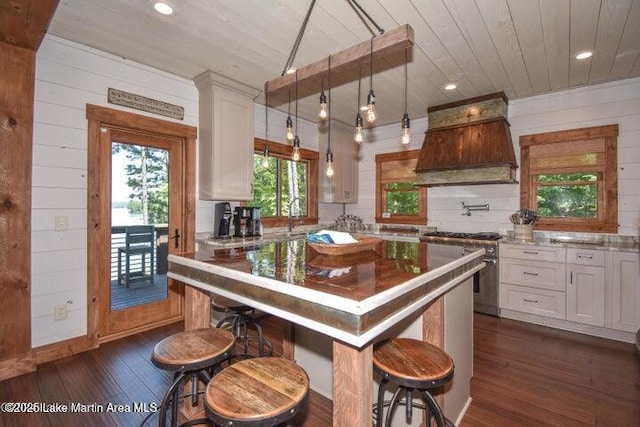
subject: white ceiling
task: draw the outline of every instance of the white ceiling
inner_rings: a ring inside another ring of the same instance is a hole
[[[511,100],[575,87],[640,76],[640,0],[357,0],[367,13],[386,31],[408,23],[416,33],[408,70],[408,108],[411,118],[425,117],[427,107],[500,91],[504,91]],[[61,0],[47,32],[190,79],[207,69],[261,90],[267,80],[280,76],[311,0],[172,0],[177,12],[168,18],[153,11],[152,0]],[[303,66],[368,39],[378,33],[369,29],[346,0],[317,0],[293,66]],[[373,82],[381,124],[399,122],[404,111],[404,66],[399,66],[374,74]],[[357,81],[332,90],[332,117],[348,123],[354,122],[357,103],[357,85]],[[318,99],[316,95],[299,100],[299,116],[315,120]],[[594,57],[578,62],[574,54],[587,49],[594,51]],[[362,84],[363,100],[369,89],[368,70],[364,70]],[[459,88],[446,92],[442,86],[454,81]],[[256,102],[264,102],[261,94]]]

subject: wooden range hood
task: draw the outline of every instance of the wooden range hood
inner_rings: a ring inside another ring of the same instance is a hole
[[[421,186],[469,185],[481,184],[516,183],[515,174],[517,166],[508,122],[506,118],[508,100],[503,92],[492,94],[434,107],[428,108],[429,124],[415,170],[418,178],[415,184]]]

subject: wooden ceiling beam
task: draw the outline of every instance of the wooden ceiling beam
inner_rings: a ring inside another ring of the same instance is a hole
[[[369,65],[372,49],[374,61],[410,47],[414,44],[414,30],[410,25],[406,24],[373,38],[373,47],[369,39],[331,55],[331,72],[338,74],[343,73],[360,65]],[[315,82],[319,82],[327,77],[329,69],[328,57],[297,69],[296,73],[278,77],[267,82],[269,96],[277,96],[294,88],[296,84],[296,74],[298,86],[303,86]]]
[[[34,51],[36,52],[46,32],[58,4],[58,0],[15,0],[11,1],[0,1],[0,41]]]

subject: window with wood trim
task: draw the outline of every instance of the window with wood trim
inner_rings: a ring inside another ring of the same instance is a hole
[[[427,224],[427,187],[417,187],[413,184],[417,179],[414,171],[420,150],[398,152],[381,154],[376,155],[376,222],[380,223],[417,224]]]
[[[254,170],[253,199],[246,205],[260,207],[261,222],[266,226],[283,226],[287,225],[290,206],[292,216],[296,224],[318,224],[318,168],[319,156],[318,152],[300,148],[301,159],[295,163],[291,158],[292,146],[264,140],[259,138],[254,138]],[[266,160],[263,154],[266,146],[269,150],[269,155]]]
[[[617,145],[618,125],[612,125],[522,136],[520,137],[521,159],[521,208],[528,208],[538,211],[541,217],[536,228],[542,230],[616,233],[618,228],[617,173]]]

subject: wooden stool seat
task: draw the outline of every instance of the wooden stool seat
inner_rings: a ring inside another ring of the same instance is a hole
[[[384,342],[375,348],[373,355],[373,363],[380,370],[392,377],[392,381],[412,387],[421,388],[435,388],[447,382],[454,373],[454,364],[452,358],[441,349],[433,345],[419,340],[404,338],[395,338]]]
[[[174,372],[174,380],[165,395],[159,409],[159,427],[166,426],[167,412],[171,408],[170,426],[176,426],[178,418],[178,402],[182,385],[191,382],[191,406],[197,406],[199,399],[199,384],[203,384],[203,388],[210,382],[211,376],[219,367],[221,363],[230,359],[235,342],[235,337],[231,331],[213,328],[203,328],[174,334],[164,339],[155,345],[151,358],[154,365],[161,369]],[[207,419],[188,420],[183,426],[195,425],[205,423]]]
[[[213,377],[207,387],[205,398],[205,408],[208,417],[217,424],[228,426],[238,425],[243,426],[272,426],[283,422],[295,416],[308,398],[309,380],[305,371],[293,361],[276,357],[262,357],[245,360],[232,364]]]
[[[152,354],[152,361],[158,367],[165,370],[177,371],[202,369],[211,365],[212,360],[230,351],[234,346],[235,338],[231,332],[227,330],[214,328],[205,328],[181,332],[170,336],[157,343]]]
[[[231,299],[221,296],[217,295],[211,298],[211,302],[214,309],[218,309],[222,311],[230,311],[228,310],[244,312],[252,310],[252,307],[246,305]]]
[[[260,321],[260,317],[254,315],[254,308],[228,298],[217,295],[212,297],[211,306],[213,310],[228,314],[217,322],[216,328],[230,328],[237,340],[243,343],[244,351],[244,356],[248,356],[249,346],[250,340],[257,340],[258,356],[272,356],[272,343],[265,339]],[[250,329],[255,330],[255,333],[249,333]]]
[[[395,338],[378,343],[374,348],[373,357],[374,368],[381,376],[377,401],[374,411],[376,415],[376,427],[383,426],[383,407],[389,406],[384,424],[387,427],[391,425],[394,409],[403,399],[401,394],[405,394],[404,403],[407,407],[405,418],[411,423],[413,406],[427,410],[427,425],[431,426],[431,420],[433,416],[438,427],[453,426],[451,422],[445,418],[440,407],[429,391],[442,386],[452,378],[454,373],[454,362],[448,354],[434,345],[418,340],[406,338]],[[389,403],[384,403],[384,393],[386,385],[390,381],[398,385]],[[413,394],[414,390],[424,398],[425,405],[413,402]]]

